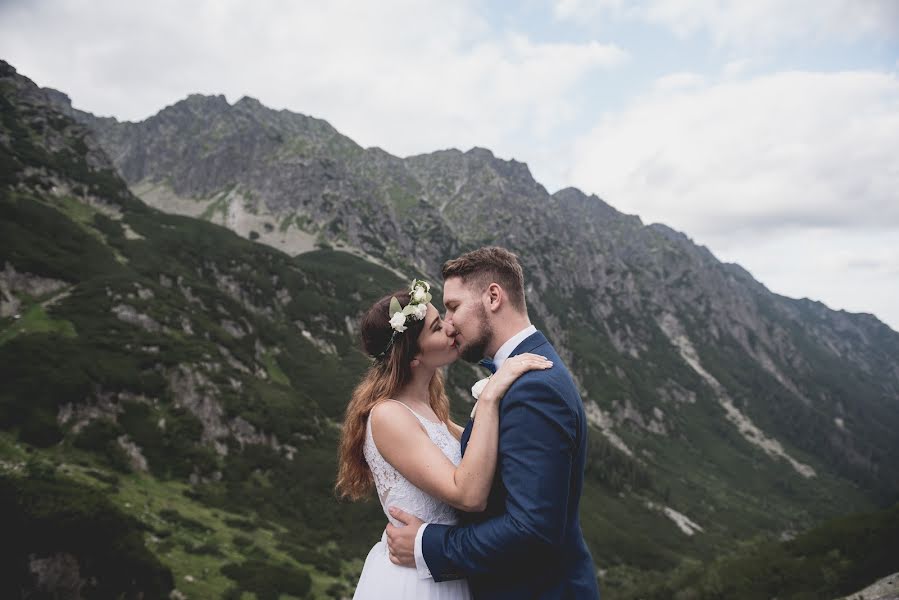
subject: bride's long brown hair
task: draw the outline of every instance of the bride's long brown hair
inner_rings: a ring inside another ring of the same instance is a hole
[[[354,391],[346,410],[340,442],[338,471],[335,489],[340,496],[355,500],[364,499],[374,488],[373,477],[363,454],[367,419],[373,407],[380,402],[392,397],[412,379],[411,361],[419,351],[418,338],[424,327],[425,320],[407,320],[407,330],[396,334],[391,345],[390,341],[393,331],[389,323],[389,306],[391,297],[395,296],[403,307],[411,301],[409,291],[401,291],[380,299],[367,311],[361,322],[362,349],[372,357],[377,357],[390,345],[385,355],[375,359]],[[450,425],[449,406],[442,374],[438,370],[429,384],[429,404],[440,421]]]

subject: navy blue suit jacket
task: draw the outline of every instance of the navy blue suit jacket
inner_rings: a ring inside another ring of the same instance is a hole
[[[587,446],[587,424],[582,402],[569,372],[543,334],[538,331],[527,338],[510,355],[528,352],[544,355],[555,363],[551,369],[526,372],[511,386],[500,403],[499,446],[496,476],[485,513],[467,515],[467,521],[457,526],[428,525],[423,535],[422,552],[433,577],[438,582],[467,576],[476,600],[567,599],[587,600],[599,598],[595,567],[582,535],[579,519],[579,508]],[[463,454],[473,425],[470,421],[462,437]]]

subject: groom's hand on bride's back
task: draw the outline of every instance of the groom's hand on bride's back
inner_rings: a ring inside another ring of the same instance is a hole
[[[415,567],[414,546],[418,530],[423,525],[423,521],[395,507],[390,507],[389,510],[392,517],[406,526],[397,527],[392,524],[388,524],[386,529],[389,558],[395,564],[408,567]]]

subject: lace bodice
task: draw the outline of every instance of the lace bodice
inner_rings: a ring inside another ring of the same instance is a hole
[[[382,457],[375,445],[371,430],[371,419],[370,414],[366,426],[366,436],[364,446],[364,456],[372,472],[379,499],[386,516],[395,526],[400,524],[389,515],[387,508],[393,506],[401,509],[428,523],[454,525],[458,520],[456,510],[451,506],[427,494],[413,485]],[[407,406],[403,404],[421,423],[433,443],[457,466],[461,460],[461,450],[459,441],[453,437],[444,423],[435,423],[419,415]]]

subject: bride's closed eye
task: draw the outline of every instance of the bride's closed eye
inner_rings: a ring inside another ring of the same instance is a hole
[[[431,325],[430,330],[433,333],[438,331],[443,328],[442,327],[442,321],[440,317],[438,316],[439,317],[435,318]]]

